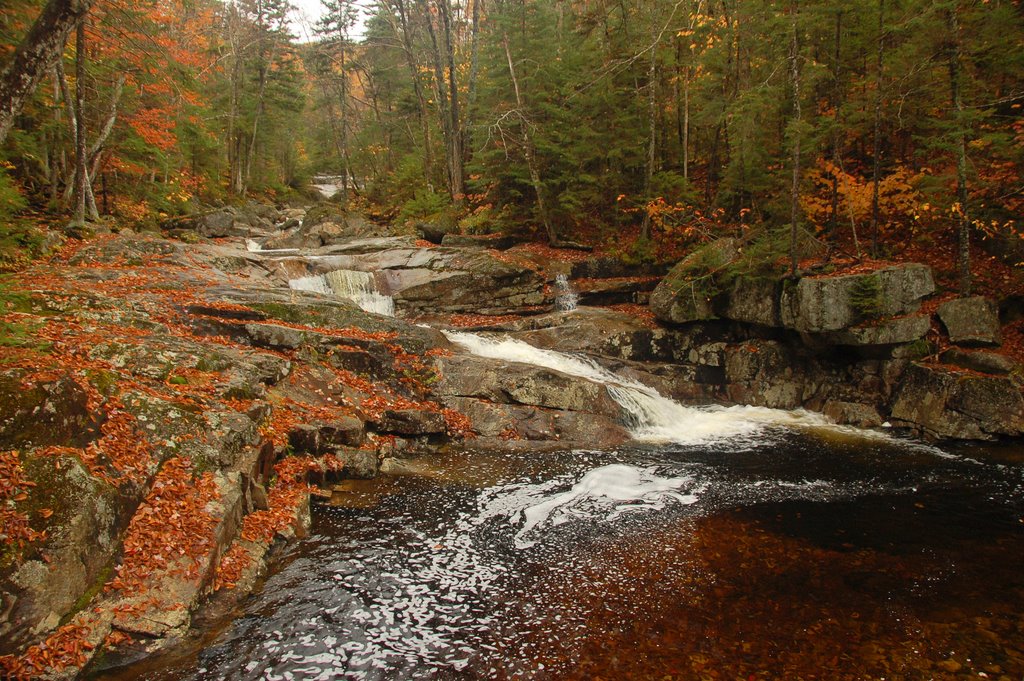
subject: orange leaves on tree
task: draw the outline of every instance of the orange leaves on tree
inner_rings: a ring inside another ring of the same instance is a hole
[[[175,133],[176,122],[172,112],[164,108],[147,108],[138,111],[128,117],[128,122],[140,137],[147,143],[162,151],[167,152],[173,149],[177,143],[177,137]]]

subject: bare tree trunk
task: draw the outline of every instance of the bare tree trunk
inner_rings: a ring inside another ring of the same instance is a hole
[[[798,221],[800,216],[799,201],[801,132],[799,128],[801,119],[799,66],[798,59],[798,8],[795,1],[790,10],[792,22],[792,34],[790,50],[790,66],[793,94],[793,120],[795,124],[793,128],[792,176],[791,195],[790,252],[790,275],[796,277],[799,268],[798,255]]]
[[[463,132],[460,118],[460,108],[457,81],[452,25],[451,6],[448,0],[436,0],[439,7],[444,31],[445,46],[448,69],[448,77],[449,83],[448,90],[450,99],[449,114],[451,118],[450,128],[451,134],[449,141],[449,164],[451,169],[452,189],[452,198],[457,205],[461,205],[465,198],[464,164],[463,147]]]
[[[419,78],[417,65],[412,46],[412,39],[406,6],[403,0],[394,0],[399,16],[401,32],[400,36],[415,95],[419,106],[418,115],[423,138],[424,150],[424,174],[429,186],[433,175],[432,146],[429,119],[426,99],[423,93]],[[399,27],[395,27],[396,35]]]
[[[441,52],[429,7],[425,0],[419,0],[424,8],[425,22],[431,42],[431,49],[434,72],[434,89],[440,126],[445,144],[446,170],[447,182],[450,196],[454,200],[456,192],[455,183],[452,172],[451,154],[452,146],[451,140],[454,132],[451,128],[451,118],[449,114],[449,100]]]
[[[949,28],[951,35],[951,42],[948,59],[951,93],[951,101],[956,121],[957,137],[956,142],[957,164],[957,201],[960,207],[957,212],[958,226],[957,234],[958,240],[957,257],[956,261],[959,281],[959,292],[961,296],[970,296],[972,287],[972,280],[970,256],[970,224],[968,210],[966,146],[966,136],[962,118],[964,110],[961,89],[961,46],[958,10],[955,6],[949,10]]]
[[[467,93],[466,120],[464,128],[463,145],[464,160],[467,164],[472,159],[474,118],[476,106],[477,82],[479,67],[479,59],[478,55],[479,41],[480,9],[483,0],[472,0],[471,46],[470,53],[470,68]]]
[[[530,133],[528,120],[525,115],[523,101],[510,50],[507,34],[503,34],[503,44],[515,94],[521,129],[522,142],[526,159],[537,201],[538,210],[550,245],[554,246],[559,243],[558,235],[549,217],[544,200],[543,187],[537,162],[535,157],[532,138]]]
[[[55,67],[52,72],[54,123],[55,123],[51,139],[52,147],[50,151],[51,158],[49,164],[50,168],[49,181],[50,203],[53,208],[57,208],[59,196],[59,186],[64,168],[63,159],[63,147],[60,132],[62,125],[61,107],[57,105],[61,98],[60,74]]]
[[[73,216],[73,221],[78,224],[84,223],[85,219],[89,193],[87,187],[88,181],[87,166],[86,131],[84,115],[85,46],[85,24],[83,20],[77,24],[76,34],[75,86],[75,131],[76,165],[74,189],[75,205]]]
[[[247,189],[251,182],[252,172],[252,167],[256,153],[259,126],[265,105],[264,100],[268,74],[273,57],[273,49],[269,54],[260,56],[264,59],[260,66],[256,105],[248,152],[246,160],[242,193]]]
[[[238,9],[233,5],[228,7],[226,24],[227,40],[230,46],[233,59],[230,82],[230,96],[228,116],[227,142],[226,146],[228,161],[229,184],[231,192],[237,195],[242,193],[241,150],[237,132],[242,71],[242,58],[238,33],[239,20],[238,15]]]
[[[872,197],[872,212],[871,223],[872,245],[871,250],[873,258],[878,256],[878,238],[880,214],[879,203],[881,144],[881,119],[883,76],[884,39],[884,16],[885,0],[879,0],[878,9],[878,24],[876,70],[876,87],[874,111]]]
[[[94,182],[98,166],[99,157],[108,138],[112,131],[117,119],[118,107],[123,90],[125,79],[124,74],[119,74],[116,81],[108,109],[108,114],[95,141],[91,146],[88,153],[89,164],[92,168],[89,175],[90,184]]]
[[[656,113],[657,43],[651,46],[650,60],[648,68],[648,123],[649,129],[647,157],[644,180],[644,200],[648,203],[653,200],[653,177],[656,158]],[[645,209],[641,226],[639,241],[644,242],[650,240],[651,214],[649,209]]]
[[[50,66],[60,55],[72,29],[84,19],[94,0],[49,0],[25,37],[18,46],[12,58],[0,74],[0,144],[5,140],[17,116],[24,104]]]
[[[835,170],[832,177],[831,190],[831,206],[828,230],[830,234],[834,234],[838,225],[838,172],[841,165],[840,109],[842,92],[840,84],[841,62],[841,24],[843,11],[840,9],[836,11],[835,22],[833,61],[833,78],[832,103],[835,113],[831,137],[832,157]]]

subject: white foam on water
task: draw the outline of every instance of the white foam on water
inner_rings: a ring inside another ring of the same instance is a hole
[[[273,254],[296,253],[301,249],[294,248],[274,249],[263,249],[261,243],[251,238],[246,238],[245,242],[247,251],[255,253]]]
[[[324,295],[331,295],[352,300],[362,309],[366,311],[387,316],[394,316],[394,302],[392,298],[377,291],[373,273],[350,270],[334,270],[324,274],[301,277],[289,280],[289,287],[294,290],[308,291]]]
[[[482,494],[476,522],[480,523],[497,516],[508,517],[512,524],[522,523],[514,538],[516,548],[523,549],[534,545],[545,529],[566,523],[574,519],[586,519],[599,522],[610,522],[627,513],[662,509],[672,501],[686,506],[695,503],[703,486],[695,486],[692,476],[660,477],[654,468],[641,468],[624,464],[611,464],[589,470],[568,491],[554,492],[566,482],[557,479],[535,484],[521,483],[495,487]]]
[[[748,406],[723,407],[718,405],[688,407],[663,396],[651,387],[612,372],[586,357],[537,348],[515,338],[490,338],[466,332],[446,331],[445,335],[452,341],[479,356],[537,365],[607,386],[610,396],[623,407],[630,419],[631,433],[636,440],[653,443],[701,444],[726,439],[734,439],[761,434],[769,427],[835,427],[825,416],[800,409],[791,411]]]

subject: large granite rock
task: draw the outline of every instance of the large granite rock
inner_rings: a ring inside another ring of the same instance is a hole
[[[711,302],[719,292],[713,273],[736,258],[739,253],[739,244],[735,239],[725,238],[708,244],[695,251],[678,263],[658,285],[651,294],[649,305],[655,316],[661,321],[677,324],[717,318]]]
[[[740,276],[736,278],[724,304],[721,316],[726,319],[762,326],[771,327],[780,327],[779,292],[783,282],[773,278]]]
[[[1001,343],[998,307],[993,300],[980,296],[959,298],[946,302],[939,306],[937,313],[953,343],[966,346],[996,346]]]
[[[984,440],[1004,436],[1019,436],[1024,434],[1024,397],[1019,386],[1010,377],[974,376],[935,367],[912,365],[905,374],[891,411],[891,419],[922,429],[928,434],[939,437]]]
[[[471,397],[499,403],[527,405],[559,410],[585,412],[616,418],[622,416],[622,409],[610,396],[604,385],[535,365],[504,361],[465,355],[438,358],[440,379],[433,389],[436,394],[443,397]]]
[[[805,278],[783,287],[780,299],[780,320],[783,326],[802,332],[817,333],[843,330],[855,325],[867,318],[910,314],[918,310],[922,298],[934,292],[934,284],[930,269],[923,264],[907,263],[879,269],[873,273]],[[867,290],[874,293],[872,300],[864,300]]]
[[[191,230],[204,237],[211,238],[244,237],[261,235],[274,229],[272,220],[278,216],[273,207],[258,207],[254,204],[245,208],[229,207],[219,208],[187,216],[174,218],[165,221],[161,226],[167,230]]]
[[[589,447],[608,447],[623,444],[631,439],[626,429],[610,417],[598,414],[550,409],[528,405],[503,404],[481,399],[466,397],[452,397],[444,399],[447,405],[466,415],[470,420],[476,433],[483,438],[502,438],[508,440],[557,441],[569,446],[573,444]]]
[[[382,235],[384,230],[357,213],[340,213],[331,215],[329,221],[321,214],[307,215],[300,226],[285,231],[266,240],[262,245],[263,250],[294,249],[309,250],[344,242],[356,238]]]
[[[478,249],[422,248],[402,239],[387,239],[369,243],[364,240],[346,243],[343,251],[334,247],[314,261],[302,259],[282,259],[278,265],[279,271],[290,279],[340,270],[374,272],[378,292],[392,296],[397,311],[413,314],[442,313],[503,314],[532,311],[538,306],[550,302],[550,297],[544,293],[545,278],[535,270],[506,258],[497,257],[493,252]]]

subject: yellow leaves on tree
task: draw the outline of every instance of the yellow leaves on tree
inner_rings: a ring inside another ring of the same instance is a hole
[[[824,231],[832,218],[832,187],[835,180],[838,198],[837,213],[835,218],[837,225],[853,226],[858,229],[864,228],[871,220],[873,188],[871,177],[861,177],[848,173],[829,161],[820,162],[806,174],[813,191],[801,197],[801,204],[807,218],[818,231]],[[927,208],[920,193],[915,186],[920,177],[903,166],[897,166],[893,172],[881,178],[879,185],[879,197],[880,229],[882,233],[891,232],[898,228],[913,225]]]

